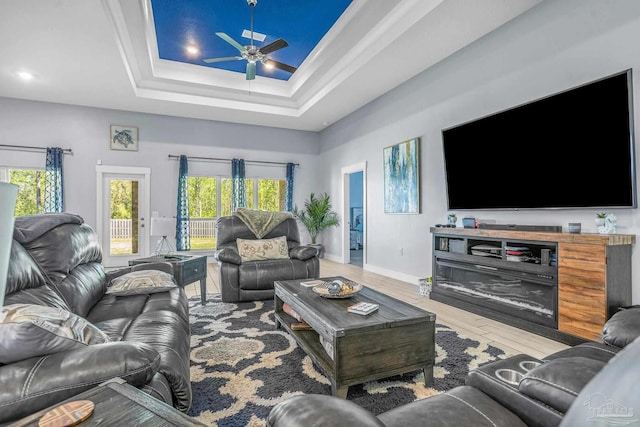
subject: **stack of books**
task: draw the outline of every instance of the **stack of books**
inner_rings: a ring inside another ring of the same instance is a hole
[[[375,311],[379,308],[378,304],[364,302],[360,302],[350,306],[346,308],[349,313],[354,313],[363,315],[367,315]]]
[[[522,262],[530,261],[532,253],[529,247],[521,246],[505,246],[506,259],[507,261]]]

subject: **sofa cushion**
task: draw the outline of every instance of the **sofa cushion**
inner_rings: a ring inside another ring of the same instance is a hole
[[[106,290],[106,294],[110,294],[120,296],[126,295],[149,294],[167,291],[177,287],[175,282],[173,276],[165,272],[154,270],[142,270],[138,271],[133,271],[117,277],[113,279]]]
[[[3,308],[0,317],[0,363],[6,364],[34,357],[71,350],[89,345],[105,343],[110,341],[107,335],[86,320],[72,313],[58,308],[27,304],[12,304]]]
[[[519,391],[528,396],[554,408],[565,414],[584,386],[603,368],[606,363],[601,361],[584,357],[564,357],[547,362],[529,371],[521,381],[519,385]]]
[[[289,254],[286,236],[281,236],[270,239],[244,239],[238,238],[237,241],[238,252],[243,262],[260,260],[279,259],[289,259]]]

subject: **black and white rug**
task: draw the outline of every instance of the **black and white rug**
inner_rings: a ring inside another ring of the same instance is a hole
[[[198,297],[190,299],[191,333],[191,376],[193,400],[189,414],[208,425],[221,427],[252,426],[264,426],[266,417],[273,406],[289,397],[299,394],[331,394],[331,387],[328,380],[285,330],[275,330],[272,300],[243,303],[223,303],[217,295],[209,295],[207,305],[202,307]],[[351,387],[346,398],[376,414],[406,403],[440,393],[463,384],[469,370],[488,362],[505,357],[505,353],[500,349],[459,335],[447,326],[436,324],[436,365],[434,369],[434,380],[431,387],[425,387],[422,371],[417,371]]]

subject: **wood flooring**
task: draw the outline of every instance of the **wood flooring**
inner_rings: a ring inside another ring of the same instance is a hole
[[[508,356],[523,353],[540,359],[552,353],[568,348],[565,344],[513,327],[509,325],[432,300],[427,297],[419,295],[417,286],[385,276],[364,270],[357,266],[333,262],[325,259],[321,259],[320,272],[320,277],[337,276],[342,276],[436,314],[436,321],[454,329],[461,335],[483,343],[487,343],[503,350]],[[207,293],[220,293],[217,283],[217,263],[208,263]],[[184,287],[189,296],[199,295],[199,281]]]

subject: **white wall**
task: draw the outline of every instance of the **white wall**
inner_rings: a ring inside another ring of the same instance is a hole
[[[295,170],[294,204],[302,205],[309,193],[315,189],[316,161],[320,136],[316,133],[156,115],[4,98],[0,98],[0,144],[43,147],[54,146],[73,149],[73,154],[64,156],[65,211],[81,215],[89,225],[96,227],[96,163],[101,160],[102,165],[147,167],[151,168],[151,212],[158,211],[161,216],[176,216],[178,161],[168,159],[168,154],[220,158],[242,158],[250,160],[300,163]],[[139,135],[139,150],[135,152],[109,150],[110,124],[138,126]],[[0,149],[0,165],[19,168],[45,168],[45,153]],[[189,161],[190,175],[230,175],[230,163]],[[285,179],[286,167],[248,164],[245,168],[247,176]],[[158,238],[151,238],[150,248],[154,248]]]
[[[438,223],[445,223],[447,215],[441,130],[480,117],[576,86],[629,68],[633,68],[633,79],[636,128],[640,126],[640,48],[640,2],[633,0],[562,0],[543,3],[330,127],[321,133],[322,150],[320,163],[325,172],[323,184],[335,200],[341,200],[340,167],[363,161],[367,161],[367,257],[365,268],[410,281],[431,275],[431,235],[428,229]],[[421,215],[392,215],[383,213],[382,151],[384,147],[416,137],[421,137],[421,191],[422,211]],[[595,232],[595,210],[534,210],[528,211],[457,211],[459,222],[466,215],[503,223],[567,226],[568,222],[581,222],[583,232]],[[639,234],[640,216],[637,209],[618,209],[612,211],[618,216],[618,233]],[[334,228],[321,235],[329,258],[341,256],[340,231]],[[633,269],[633,302],[640,302],[640,267]],[[602,159],[606,161],[606,140],[602,145],[584,149],[602,151]],[[552,180],[553,172],[541,169],[540,180]],[[636,244],[633,250],[633,266],[640,266],[638,251]],[[469,173],[470,185],[483,185]],[[528,147],[513,147],[525,155]],[[606,176],[602,182],[606,189]]]

